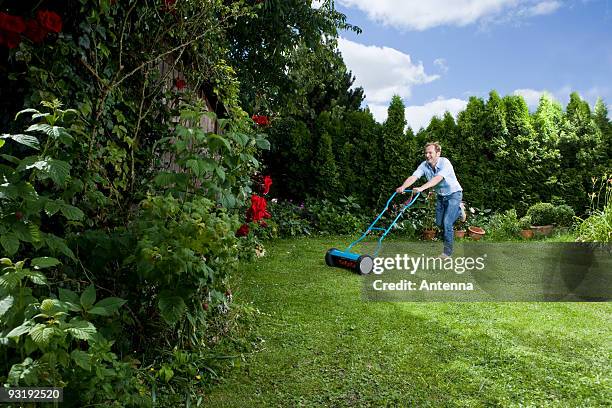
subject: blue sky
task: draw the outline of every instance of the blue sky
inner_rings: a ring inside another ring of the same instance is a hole
[[[416,130],[421,126],[426,126],[432,115],[441,115],[446,109],[455,115],[464,108],[470,95],[485,97],[494,88],[502,95],[521,94],[533,110],[542,92],[546,92],[565,105],[572,91],[576,91],[593,106],[598,96],[603,98],[612,116],[612,0],[581,0],[569,1],[547,0],[335,0],[336,8],[347,15],[348,21],[362,28],[363,34],[343,32],[338,44],[348,67],[357,78],[356,84],[365,87],[366,103],[379,121],[384,120],[392,94],[399,94],[405,103],[408,123]]]

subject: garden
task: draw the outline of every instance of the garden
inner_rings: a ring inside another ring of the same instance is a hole
[[[4,387],[58,387],[63,389],[63,406],[367,406],[404,405],[427,406],[603,406],[611,400],[609,302],[542,303],[376,302],[361,298],[362,276],[324,265],[325,251],[356,239],[378,214],[391,194],[422,160],[424,143],[438,140],[461,181],[468,212],[465,223],[456,223],[457,243],[593,243],[606,247],[612,239],[612,126],[605,103],[600,98],[593,108],[575,92],[566,107],[544,95],[532,113],[521,96],[490,93],[487,99],[474,96],[456,119],[449,112],[418,131],[406,126],[402,98],[394,96],[384,123],[378,123],[368,108],[363,108],[364,92],[346,66],[336,45],[341,31],[360,32],[327,0],[318,9],[301,0],[247,0],[41,1],[35,4],[5,1],[0,8],[0,124],[0,379]],[[435,197],[424,194],[390,231],[388,242],[438,249],[442,245],[433,221]],[[389,224],[408,197],[400,195],[382,220]]]

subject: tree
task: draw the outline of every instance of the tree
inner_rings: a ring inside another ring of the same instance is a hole
[[[394,95],[389,105],[387,118],[382,127],[383,160],[381,162],[382,165],[379,170],[382,178],[380,184],[379,192],[380,196],[380,201],[385,201],[394,190],[398,186],[411,174],[414,169],[412,164],[415,156],[415,140],[407,137],[405,131],[406,126],[405,111],[405,107],[401,99],[398,95]]]

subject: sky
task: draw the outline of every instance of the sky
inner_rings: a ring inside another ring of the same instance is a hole
[[[464,109],[470,96],[486,98],[493,88],[501,95],[519,94],[524,97],[531,110],[535,110],[540,96],[545,92],[566,106],[570,92],[577,91],[592,107],[598,97],[603,98],[612,119],[612,0],[335,0],[336,8],[347,16],[347,21],[364,30],[360,35],[347,31],[340,33],[339,48],[347,66],[356,78],[354,86],[363,86],[366,97],[365,102],[379,122],[386,120],[388,104],[394,94],[399,94],[405,105],[408,124],[416,131],[421,127],[426,127],[433,115],[441,116],[447,109],[455,116]]]

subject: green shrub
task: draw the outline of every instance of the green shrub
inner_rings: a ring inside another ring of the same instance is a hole
[[[290,237],[310,235],[312,230],[308,215],[303,204],[299,205],[299,206],[289,201],[272,200],[268,208],[271,215],[271,220],[267,220],[268,224],[272,220],[276,223],[279,237]]]
[[[564,204],[559,206],[555,207],[555,222],[557,226],[564,227],[569,227],[573,224],[575,213],[573,209],[569,206]]]
[[[521,229],[517,213],[515,209],[511,209],[501,213],[494,214],[489,221],[489,225],[490,235],[495,238],[508,239],[514,238],[519,234]]]
[[[554,205],[550,203],[538,203],[531,206],[527,211],[527,215],[531,217],[532,223],[536,226],[540,226],[554,224],[556,219],[556,213]]]
[[[526,216],[521,217],[519,220],[519,225],[520,229],[525,230],[530,229],[530,228],[532,224],[531,217],[526,215]]]
[[[584,242],[595,242],[608,243],[612,242],[612,201],[610,201],[604,208],[603,210],[598,210],[581,222],[578,228],[577,241]]]
[[[205,298],[214,298],[223,299],[223,283],[229,272],[233,271],[236,265],[237,251],[235,232],[239,224],[236,217],[230,217],[225,209],[216,207],[211,200],[203,198],[194,198],[188,201],[180,201],[171,196],[156,196],[148,198],[141,203],[139,216],[132,226],[138,241],[134,254],[125,261],[134,266],[142,282],[154,287],[157,306],[161,316],[168,325],[175,326],[187,314],[197,314],[202,312],[201,301]],[[193,327],[190,333],[197,328]]]
[[[69,406],[88,404],[110,406],[150,406],[146,388],[138,381],[130,361],[121,362],[111,350],[112,343],[105,339],[93,322],[111,318],[127,301],[114,297],[108,297],[96,302],[96,292],[93,285],[88,286],[80,296],[71,290],[59,288],[59,296],[51,296],[47,291],[47,276],[41,271],[61,264],[56,258],[42,257],[14,263],[8,258],[1,258],[0,294],[2,306],[0,317],[0,336],[2,340],[0,381],[11,386],[52,386],[64,388],[64,400]]]
[[[305,204],[305,208],[310,215],[313,227],[321,234],[353,234],[363,229],[365,222],[364,217],[360,215],[360,206],[351,199],[345,199],[340,204],[336,205],[325,199],[319,201],[312,199],[308,199]]]

